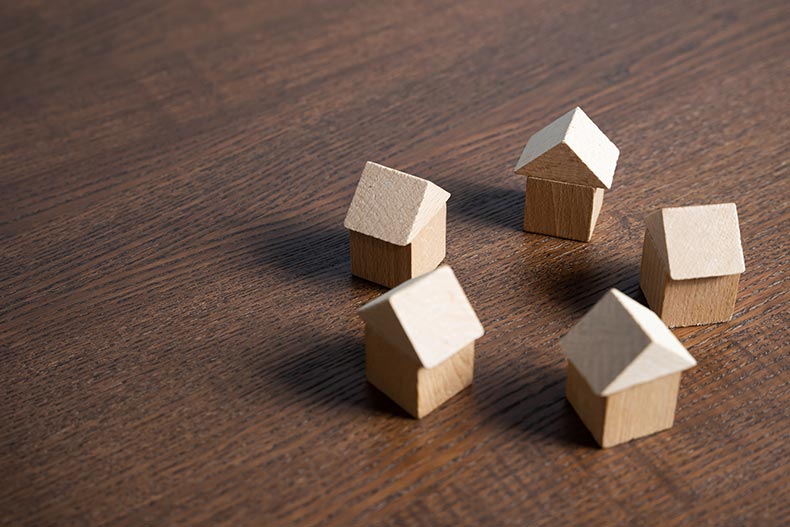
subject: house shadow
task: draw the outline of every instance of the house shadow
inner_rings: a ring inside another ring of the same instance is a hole
[[[545,266],[541,269],[539,278],[530,280],[529,287],[538,295],[544,298],[551,298],[553,303],[568,313],[581,314],[594,305],[610,288],[615,288],[645,304],[645,300],[639,285],[639,265],[638,261],[611,258],[604,252],[579,251],[581,252],[563,255],[563,261],[557,266]]]
[[[479,391],[485,393],[485,398],[495,400],[493,419],[507,429],[521,430],[527,440],[536,437],[546,441],[592,448],[597,448],[596,442],[565,397],[566,375],[564,359],[561,363],[550,365],[529,365],[525,368],[514,368],[507,365],[503,365],[483,379],[476,381]],[[491,411],[490,404],[487,412]]]
[[[291,353],[279,360],[257,368],[258,374],[274,384],[286,400],[302,406],[319,407],[323,410],[341,407],[347,411],[409,417],[407,413],[366,381],[364,342],[361,336],[346,334],[327,336],[316,335],[310,332],[297,340],[313,343],[297,353]]]
[[[521,231],[523,222],[524,190],[520,186],[516,188],[498,187],[483,184],[473,181],[463,181],[453,185],[451,201],[448,207],[448,214],[451,219],[457,215],[468,221],[482,223],[497,227],[504,227],[510,230]]]
[[[341,225],[313,224],[309,220],[304,221],[288,220],[280,222],[262,233],[255,234],[253,240],[248,243],[252,248],[253,261],[261,273],[274,270],[288,280],[308,282],[325,290],[351,289],[358,292],[379,294],[386,291],[385,287],[351,275],[348,231]]]
[[[247,243],[251,248],[254,263],[262,272],[274,270],[290,280],[307,281],[324,285],[339,284],[348,285],[352,284],[348,255],[349,251],[349,244],[347,232],[341,225],[330,225],[318,223],[311,223],[309,218],[300,220],[291,218],[270,225],[262,232],[256,232]]]

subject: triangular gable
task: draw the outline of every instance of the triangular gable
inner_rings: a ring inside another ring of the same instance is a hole
[[[358,310],[359,316],[378,334],[399,350],[417,359],[424,368],[431,368],[438,365],[464,347],[483,335],[484,330],[450,266],[440,266],[436,270],[406,282],[375,299]]]
[[[580,108],[576,107],[532,136],[525,147],[515,168],[517,174],[574,184],[610,189],[620,151]]]
[[[431,182],[372,162],[367,162],[363,171],[344,222],[345,228],[401,246],[409,244],[441,209],[449,198],[450,194]]]
[[[697,363],[656,314],[619,291],[612,289],[561,339],[561,345],[567,357],[589,384],[593,392],[601,396],[607,396],[639,384],[690,368]]]
[[[740,274],[745,270],[745,266],[736,206],[734,203],[669,208],[665,208],[651,214],[646,219],[646,228],[669,272],[670,277],[675,280],[681,280]]]

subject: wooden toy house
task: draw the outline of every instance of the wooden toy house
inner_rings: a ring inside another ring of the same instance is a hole
[[[446,252],[446,203],[450,194],[431,182],[369,161],[364,169],[345,219],[344,225],[350,232],[351,274],[388,287],[393,287],[405,281],[436,268],[444,259]]]
[[[661,209],[647,217],[640,276],[640,285],[650,306],[669,327],[676,327],[730,321],[734,310],[740,276],[745,269],[736,204],[722,204]]]
[[[366,374],[368,381],[416,418],[422,418],[471,383],[473,379],[474,353],[475,340],[484,334],[484,330],[450,266],[441,266],[435,270],[402,284],[360,308],[359,314],[365,323]]]
[[[524,231],[582,241],[590,241],[603,201],[604,189],[610,189],[620,151],[578,106],[533,135],[525,147],[515,168],[515,173],[526,176],[526,193],[524,215]]]
[[[608,447],[670,428],[673,424],[681,372],[697,364],[694,359],[655,313],[613,288],[561,339],[561,345],[568,360],[566,393],[569,401],[601,447]]]

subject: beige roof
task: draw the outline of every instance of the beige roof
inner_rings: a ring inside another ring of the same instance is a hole
[[[484,330],[450,266],[443,265],[433,271],[403,283],[360,308],[358,312],[365,323],[399,350],[416,358],[423,367],[430,368],[438,365],[464,347],[483,335]]]
[[[631,387],[696,366],[695,360],[654,312],[615,289],[611,289],[560,341],[565,354],[588,383],[596,395],[607,396]]]
[[[363,171],[344,222],[346,228],[401,246],[409,244],[445,204],[450,194],[431,182],[372,162],[367,162]]]
[[[736,205],[732,203],[711,205],[665,208],[649,215],[645,220],[647,231],[655,243],[659,253],[668,269],[671,278],[675,280],[691,279],[738,274],[742,273],[745,269]]]
[[[515,168],[515,173],[539,178],[607,189],[611,186],[620,151],[580,108],[576,107],[532,136],[525,147]]]

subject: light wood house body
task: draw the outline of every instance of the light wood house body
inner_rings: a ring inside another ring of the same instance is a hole
[[[524,231],[587,242],[591,239],[603,201],[604,190],[610,188],[619,155],[618,149],[578,106],[532,136],[525,147],[515,168],[516,173],[527,177],[524,217]]]
[[[654,312],[613,288],[561,339],[561,345],[568,359],[567,398],[600,446],[609,447],[669,428],[673,425],[681,371],[694,366],[696,362]]]
[[[721,204],[660,209],[647,217],[640,275],[640,285],[650,306],[669,327],[689,326],[729,321],[733,316],[740,276],[745,269],[736,204]]]
[[[366,374],[368,381],[416,418],[422,418],[473,382],[475,340],[484,334],[483,328],[450,267],[441,266],[435,270],[404,283],[360,308],[359,314],[365,323]]]
[[[364,169],[343,225],[349,230],[351,266],[352,274],[387,287],[393,287],[405,281],[435,269],[446,256],[446,203],[450,194],[431,182],[369,161]]]

